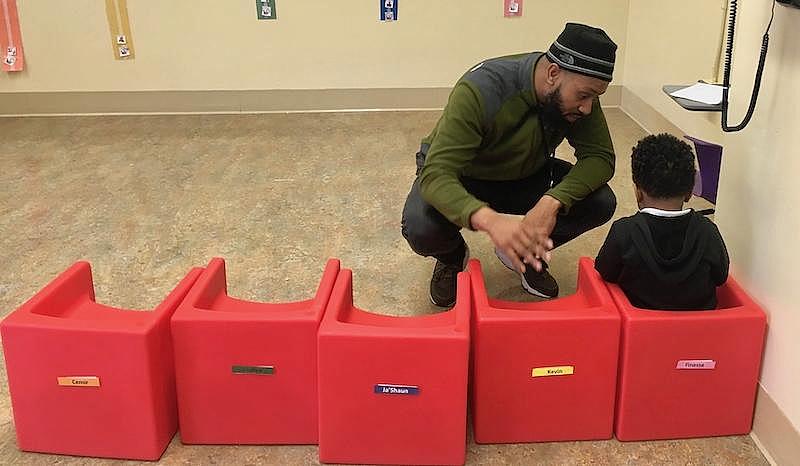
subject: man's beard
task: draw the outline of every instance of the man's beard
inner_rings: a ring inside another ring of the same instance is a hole
[[[570,122],[564,118],[563,104],[559,86],[544,98],[540,108],[540,117],[551,126],[556,127],[564,127],[570,124]]]

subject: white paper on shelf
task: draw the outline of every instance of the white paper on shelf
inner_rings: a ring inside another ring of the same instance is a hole
[[[718,85],[714,85],[703,83],[697,83],[693,85],[670,93],[671,96],[682,98],[710,105],[716,105],[722,103],[722,95],[723,87]]]

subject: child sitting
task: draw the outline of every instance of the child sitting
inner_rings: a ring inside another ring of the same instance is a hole
[[[730,261],[724,242],[715,224],[693,210],[683,208],[683,203],[690,199],[695,177],[694,155],[689,145],[668,134],[644,137],[633,149],[631,157],[632,175],[639,212],[614,222],[605,241],[596,258],[595,267],[606,281],[618,284],[634,306],[647,309],[674,310],[714,309],[716,305],[716,287],[726,282]]]

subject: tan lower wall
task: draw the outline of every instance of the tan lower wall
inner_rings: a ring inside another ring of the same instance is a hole
[[[432,88],[279,90],[183,91],[89,92],[14,92],[0,93],[0,116],[55,115],[112,114],[227,113],[294,112],[373,110],[442,109],[446,102],[451,88]],[[612,107],[621,105],[622,86],[612,85],[602,99],[603,106]]]
[[[800,434],[769,394],[759,384],[753,428],[751,435],[759,446],[768,456],[771,461],[778,465],[795,465],[800,464]]]
[[[450,88],[421,88],[417,89],[349,89],[303,90],[159,91],[105,92],[28,92],[0,93],[0,116],[45,115],[124,114],[226,113],[330,111],[385,109],[429,109],[442,108],[450,92]]]

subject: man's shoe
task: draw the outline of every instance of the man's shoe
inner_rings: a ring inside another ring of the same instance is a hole
[[[541,262],[543,266],[542,270],[538,272],[529,264],[525,264],[526,268],[524,274],[520,274],[522,287],[530,294],[544,298],[554,298],[558,296],[559,292],[559,288],[557,282],[547,270],[548,266],[543,260]],[[500,261],[509,269],[517,273],[511,262],[503,253],[496,249],[495,252]]]
[[[465,246],[465,252],[463,260],[457,263],[451,264],[447,264],[442,262],[437,259],[434,269],[430,284],[430,298],[432,303],[437,306],[444,307],[450,307],[455,304],[457,291],[457,274],[465,269],[469,256],[469,248]]]

